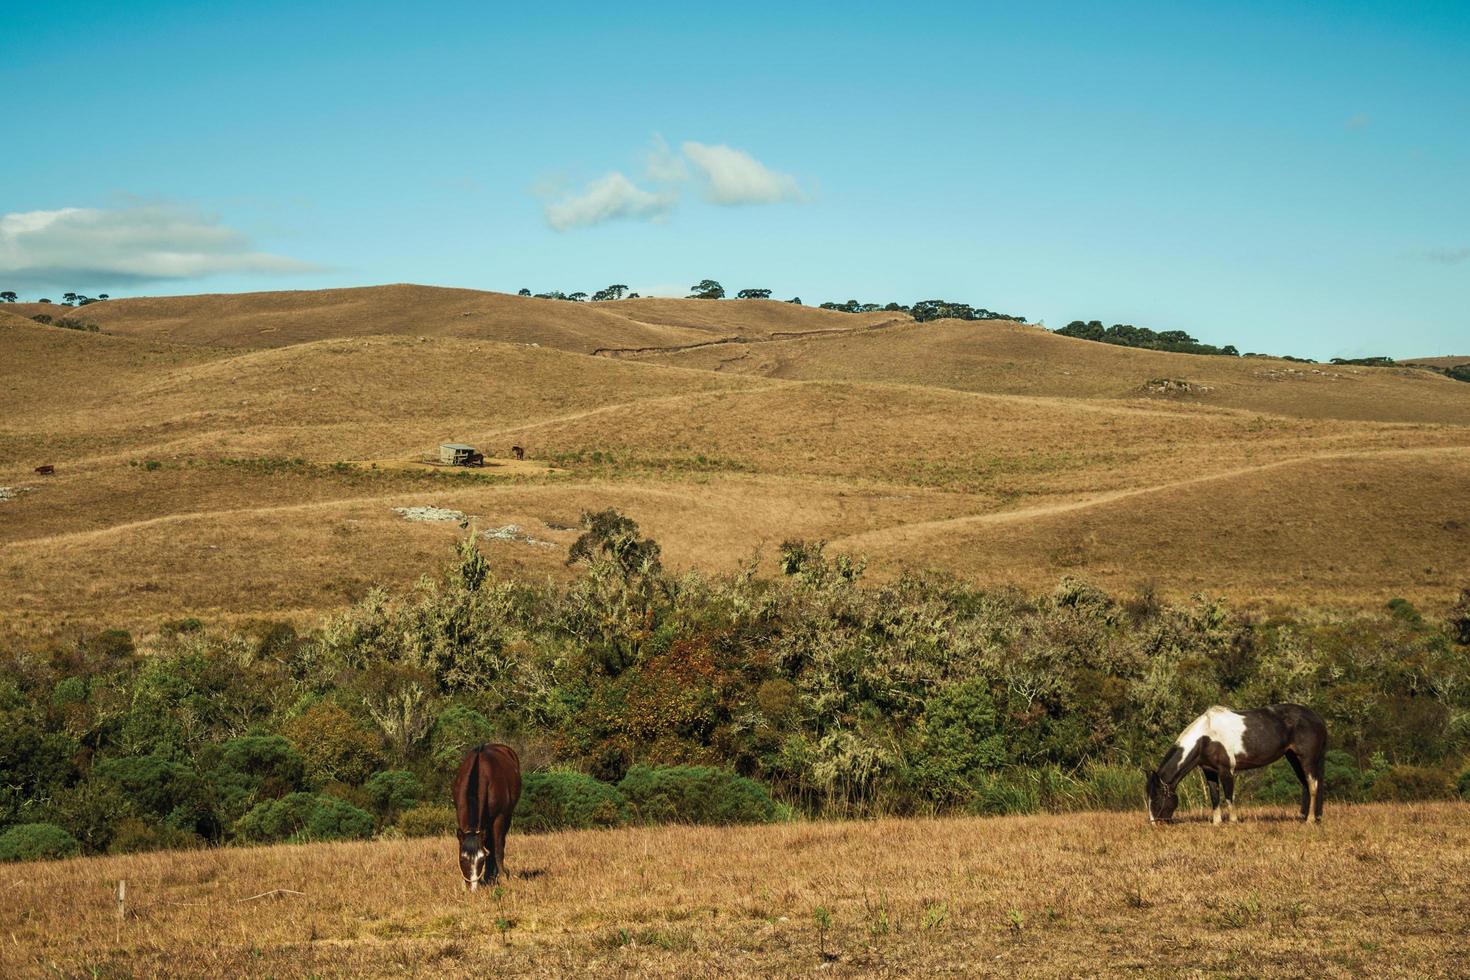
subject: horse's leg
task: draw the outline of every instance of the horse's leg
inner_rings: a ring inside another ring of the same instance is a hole
[[[1231,822],[1238,822],[1233,810],[1233,801],[1235,786],[1235,776],[1233,771],[1226,769],[1219,772],[1219,778],[1225,802],[1226,814],[1226,819]]]
[[[496,880],[504,868],[504,859],[505,841],[511,818],[510,812],[503,812],[495,818],[492,837],[493,843]]]
[[[1323,780],[1325,765],[1324,752],[1319,752],[1313,761],[1307,776],[1309,783],[1313,819],[1320,824],[1322,818],[1323,800],[1324,793]]]
[[[1284,755],[1297,777],[1302,787],[1300,810],[1300,819],[1304,821],[1308,820],[1311,812],[1312,794],[1308,777],[1298,756],[1294,750],[1287,749]]]
[[[1213,770],[1201,769],[1206,785],[1213,812],[1212,820],[1216,824],[1221,823],[1219,774]]]

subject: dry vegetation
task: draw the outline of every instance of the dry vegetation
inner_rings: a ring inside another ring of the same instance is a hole
[[[651,975],[1076,975],[1425,976],[1462,976],[1470,945],[1464,882],[1470,874],[1470,808],[1453,804],[1329,807],[1325,825],[1307,828],[1279,810],[1246,810],[1244,824],[1214,828],[1196,814],[1171,826],[1150,827],[1139,813],[806,824],[726,829],[672,827],[511,837],[507,850],[513,878],[499,890],[464,894],[453,864],[453,841],[441,839],[163,853],[12,866],[0,918],[0,972],[8,976]],[[119,923],[113,898],[117,879],[128,880],[128,912]]]
[[[416,578],[458,528],[405,523],[390,508],[421,503],[455,508],[493,525],[513,523],[563,547],[581,509],[622,508],[663,544],[670,565],[723,570],[788,538],[831,538],[835,549],[865,554],[880,577],[908,567],[942,567],[978,582],[1044,587],[1071,573],[1118,592],[1151,579],[1166,596],[1204,589],[1244,602],[1368,605],[1399,594],[1432,609],[1451,599],[1470,538],[1470,522],[1455,503],[1470,498],[1470,387],[1424,370],[1338,367],[1141,351],[1065,338],[1013,322],[895,322],[891,314],[855,316],[773,302],[649,300],[580,304],[467,291],[394,286],[367,289],[107,301],[74,312],[104,326],[103,335],[56,329],[5,316],[0,333],[0,486],[28,488],[0,505],[0,632],[58,632],[85,625],[141,626],[177,615],[310,617],[359,597],[372,582],[399,586]],[[493,467],[465,479],[336,463],[419,458],[450,438],[502,455],[523,444],[538,468]],[[535,576],[560,573],[564,551],[505,541],[491,546],[500,567]],[[1149,392],[1152,378],[1187,379],[1198,392],[1174,398]],[[588,354],[607,347],[690,349],[605,357]],[[54,478],[31,473],[42,462],[58,465]]]

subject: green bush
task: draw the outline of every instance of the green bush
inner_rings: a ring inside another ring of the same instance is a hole
[[[469,748],[494,740],[495,727],[483,714],[470,708],[456,705],[448,708],[437,716],[431,732],[432,760],[437,768],[451,772],[459,765]]]
[[[457,827],[455,810],[449,806],[426,804],[420,804],[402,812],[393,826],[406,837],[444,836],[454,832]]]
[[[0,835],[0,862],[64,858],[80,853],[80,844],[74,837],[61,827],[48,823],[30,823],[13,826]]]
[[[379,767],[381,760],[381,744],[379,739],[360,725],[351,715],[337,705],[324,701],[315,705],[285,725],[283,732],[305,759],[309,775],[318,784],[335,780],[354,785],[360,784]]]
[[[1459,796],[1463,799],[1470,801],[1470,766],[1467,766],[1459,775],[1456,784],[1456,789]]]
[[[1368,775],[1359,769],[1352,755],[1342,750],[1329,750],[1324,760],[1324,779],[1326,798],[1339,802],[1357,802],[1364,799],[1370,780]]]
[[[910,754],[909,781],[915,791],[925,798],[941,804],[971,798],[985,775],[1005,766],[1007,753],[1005,741],[997,730],[997,712],[987,679],[981,677],[943,687],[926,701],[923,715],[918,726],[917,746]]]
[[[261,843],[295,842],[314,840],[359,839],[371,837],[375,824],[373,817],[365,811],[330,796],[298,792],[279,799],[259,803],[235,824],[234,833],[242,841]]]
[[[245,736],[229,740],[221,746],[218,761],[211,775],[217,793],[219,809],[229,819],[236,819],[261,800],[278,798],[302,788],[305,774],[305,761],[299,752],[283,736]]]
[[[149,816],[178,828],[207,835],[212,832],[213,813],[205,781],[191,766],[156,755],[148,755],[105,760],[94,765],[92,772],[94,777],[112,784],[128,797],[141,816]]]
[[[1396,765],[1377,775],[1368,794],[1369,799],[1376,802],[1408,802],[1451,798],[1454,794],[1449,773],[1441,770],[1418,766]]]
[[[388,819],[422,801],[426,795],[422,784],[413,773],[401,770],[377,772],[362,786],[364,794],[378,816]]]
[[[530,773],[524,778],[522,794],[513,823],[526,831],[543,831],[611,827],[623,824],[627,818],[627,802],[616,787],[579,773],[563,771]]]
[[[767,790],[755,781],[717,768],[693,766],[659,767],[633,766],[617,785],[636,820],[647,823],[673,822],[717,825],[771,822],[775,817],[776,805]]]

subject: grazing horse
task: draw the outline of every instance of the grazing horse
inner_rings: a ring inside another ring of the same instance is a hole
[[[493,885],[503,870],[505,837],[521,792],[521,776],[519,760],[514,750],[502,743],[476,746],[467,753],[456,775],[453,786],[453,796],[457,812],[460,869],[466,885],[473,892],[487,879]]]
[[[1301,820],[1321,821],[1323,802],[1323,770],[1328,734],[1323,720],[1309,708],[1296,704],[1279,704],[1240,712],[1216,705],[1210,708],[1182,732],[1156,771],[1147,774],[1147,791],[1150,822],[1170,819],[1177,806],[1176,784],[1197,765],[1204,772],[1213,808],[1213,823],[1221,823],[1220,797],[1222,789],[1229,819],[1235,820],[1233,805],[1236,771],[1261,768],[1285,756],[1302,785]]]

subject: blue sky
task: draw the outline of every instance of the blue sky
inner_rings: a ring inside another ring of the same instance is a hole
[[[705,277],[814,302],[957,299],[1061,326],[1074,317],[1189,331],[1205,341],[1314,357],[1470,353],[1470,3],[750,4],[703,8],[688,4],[12,3],[6,5],[0,103],[9,139],[0,160],[0,287],[53,298],[66,289],[112,296],[415,282],[503,290],[592,290],[616,281],[651,293],[677,290]]]

